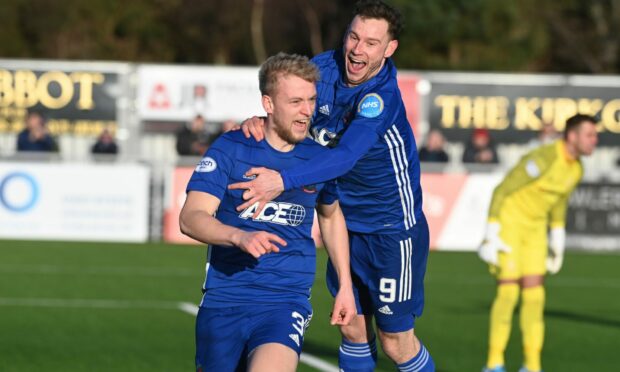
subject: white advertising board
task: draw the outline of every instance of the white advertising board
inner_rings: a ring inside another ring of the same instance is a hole
[[[62,240],[145,242],[148,237],[149,174],[149,168],[139,165],[124,165],[72,164],[0,162],[0,239]]]
[[[201,114],[209,121],[241,120],[256,115],[264,115],[264,111],[261,105],[258,78],[258,67],[175,66],[167,65],[141,65],[138,69],[138,112],[141,121],[187,121],[197,114]]]

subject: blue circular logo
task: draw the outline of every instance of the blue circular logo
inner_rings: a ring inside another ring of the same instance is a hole
[[[363,97],[361,101],[358,106],[358,114],[364,117],[369,118],[374,118],[380,115],[384,108],[384,104],[382,98],[378,94],[374,93],[370,93]]]
[[[32,208],[37,202],[39,195],[39,188],[35,179],[29,174],[21,172],[16,172],[7,174],[5,177],[0,183],[0,203],[9,210],[15,212],[24,212]],[[7,191],[12,182],[21,181],[26,183],[30,189],[30,193],[29,198],[27,198],[23,201],[16,201],[10,199]]]

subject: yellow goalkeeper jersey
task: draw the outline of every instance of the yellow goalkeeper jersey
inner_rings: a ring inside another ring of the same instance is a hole
[[[512,168],[500,184],[495,188],[489,212],[489,221],[499,221],[503,224],[513,221],[538,223],[547,222],[553,227],[564,227],[569,196],[582,178],[583,170],[580,160],[571,158],[566,150],[564,140],[559,140],[551,144],[543,146],[533,150],[521,158],[518,164]]]

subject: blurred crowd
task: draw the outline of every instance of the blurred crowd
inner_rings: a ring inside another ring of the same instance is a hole
[[[464,164],[499,164],[501,160],[498,154],[497,145],[491,133],[488,129],[480,128],[476,128],[471,130],[470,138],[463,144],[463,148],[460,160]],[[431,129],[426,135],[422,144],[419,148],[419,153],[420,161],[430,163],[446,163],[450,162],[450,153],[446,139],[441,131],[437,129]],[[538,133],[527,143],[526,147],[530,149],[550,143],[560,138],[561,135],[552,123],[543,123]],[[620,157],[617,162],[620,167]]]
[[[220,123],[216,122],[207,122],[202,115],[198,114],[178,129],[175,134],[176,140],[176,151],[179,156],[202,156],[206,151],[211,143],[222,133],[228,131],[237,125],[236,121],[228,120]],[[24,128],[17,136],[16,149],[18,153],[57,153],[61,151],[58,142],[50,132],[47,126],[46,119],[42,114],[36,111],[29,111],[24,122]],[[95,139],[90,149],[91,154],[98,156],[105,156],[116,155],[121,151],[117,142],[115,130],[105,127]]]
[[[499,164],[501,160],[498,154],[496,142],[493,138],[492,132],[483,128],[476,128],[471,130],[470,138],[463,145],[462,153],[447,150],[449,146],[443,133],[438,129],[432,129],[424,136],[418,149],[420,161],[427,163],[445,164],[450,162],[452,157],[460,155],[460,162],[465,165],[472,164]],[[197,114],[185,123],[175,132],[175,144],[177,156],[186,157],[198,157],[203,155],[211,144],[220,134],[228,131],[239,124],[233,120],[227,120],[223,122],[208,122],[202,114]],[[19,153],[58,153],[60,149],[57,141],[50,133],[46,124],[46,119],[39,111],[29,111],[25,121],[24,129],[18,134],[16,148]],[[95,139],[90,149],[91,155],[107,157],[118,154],[121,150],[117,142],[115,130],[106,127]],[[526,147],[530,149],[553,142],[562,136],[552,123],[543,123],[537,135],[528,142]],[[616,161],[616,165],[620,168],[620,156]]]

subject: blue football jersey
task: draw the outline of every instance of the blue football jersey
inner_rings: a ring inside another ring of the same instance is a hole
[[[338,196],[349,230],[361,233],[390,233],[410,229],[422,215],[422,198],[419,162],[416,145],[397,83],[395,66],[391,60],[387,59],[384,66],[378,74],[368,81],[358,86],[348,87],[340,74],[344,70],[342,51],[328,51],[313,58],[313,62],[317,64],[321,72],[321,79],[317,84],[317,107],[312,123],[311,134],[317,142],[332,148],[328,154],[307,163],[281,172],[286,189],[307,183],[311,183],[337,177]]]
[[[274,149],[265,141],[256,142],[253,138],[247,140],[240,130],[223,134],[214,142],[196,168],[187,186],[187,192],[192,191],[206,192],[216,197],[221,201],[215,217],[224,224],[236,227],[246,231],[266,231],[276,234],[287,242],[287,246],[280,247],[280,252],[267,254],[256,259],[238,248],[213,245],[209,248],[206,269],[206,278],[203,286],[204,294],[201,307],[229,307],[260,303],[267,304],[292,302],[307,306],[315,271],[315,247],[311,234],[315,206],[318,201],[325,204],[332,204],[336,198],[335,187],[331,184],[310,185],[285,192],[269,203],[257,219],[252,218],[255,206],[238,213],[235,208],[243,203],[242,190],[227,190],[229,184],[248,181],[244,174],[250,167],[265,167],[276,170],[292,166],[325,152],[325,148],[308,139],[297,144],[291,152],[281,152]]]

